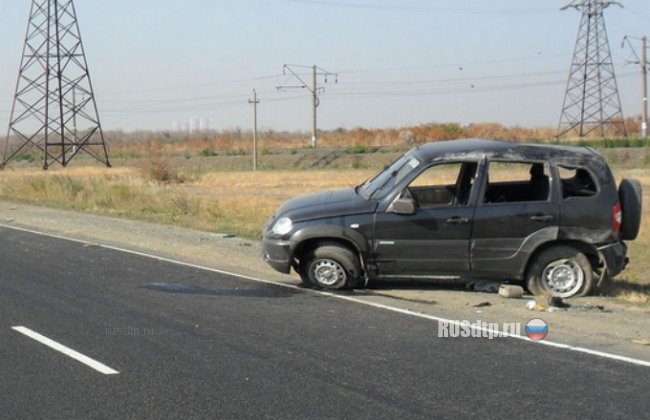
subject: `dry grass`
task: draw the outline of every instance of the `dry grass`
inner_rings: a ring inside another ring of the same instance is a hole
[[[7,171],[0,173],[0,197],[20,201],[113,216],[127,217],[163,223],[171,223],[192,228],[231,233],[253,238],[258,237],[262,226],[282,202],[297,195],[358,184],[370,175],[372,171],[352,171],[265,172],[261,173],[243,172],[211,172],[186,179],[181,183],[175,183],[135,168],[108,169],[96,168],[71,168],[66,170],[38,171]]]

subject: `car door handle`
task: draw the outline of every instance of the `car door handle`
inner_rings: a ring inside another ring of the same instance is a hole
[[[458,225],[465,224],[469,223],[469,219],[456,216],[456,217],[447,218],[446,223],[454,225]]]
[[[553,220],[554,216],[552,215],[535,215],[530,217],[531,220],[541,222],[548,222]]]

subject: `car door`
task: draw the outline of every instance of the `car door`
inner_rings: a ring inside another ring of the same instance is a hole
[[[377,213],[375,217],[373,244],[374,257],[380,277],[423,277],[469,271],[469,260],[468,253],[474,208],[470,201],[479,162],[453,162],[433,165],[427,168],[403,190],[398,198],[412,198],[415,202],[415,212],[411,214],[395,214],[390,208],[386,211]]]
[[[557,193],[553,187],[550,166],[543,162],[509,162],[489,161],[487,168],[487,176],[481,181],[482,187],[477,202],[472,235],[471,255],[471,270],[478,273],[500,273],[507,275],[518,276],[523,270],[530,254],[542,243],[557,238],[559,222],[559,207]]]

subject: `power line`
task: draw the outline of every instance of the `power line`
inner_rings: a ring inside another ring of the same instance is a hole
[[[114,99],[103,99],[100,101],[104,103],[117,104],[145,104],[168,103],[196,102],[207,101],[212,101],[216,99],[233,98],[240,98],[246,95],[242,93],[236,93],[238,94],[217,95],[198,97],[173,98],[163,99],[150,99],[134,100],[130,99],[126,100]]]
[[[364,90],[345,90],[345,86],[352,86],[373,87],[372,83],[367,84],[363,82],[355,83],[345,82],[338,85],[344,89],[336,89],[330,92],[332,99],[371,97],[387,97],[432,96],[462,93],[471,93],[526,89],[565,84],[566,80],[557,79],[525,82],[482,85],[475,82],[481,82],[519,77],[561,74],[565,71],[550,71],[525,74],[527,73],[518,74],[485,76],[473,78],[443,79],[437,79],[417,81],[405,81],[405,84],[461,82],[474,82],[460,86],[443,89],[399,89],[395,88]],[[109,114],[158,114],[174,112],[200,110],[208,108],[230,108],[243,107],[242,100],[246,99],[247,95],[243,93],[239,95],[214,96],[214,101],[203,103],[193,103],[189,97],[187,103],[181,106],[174,104],[168,107],[160,106],[143,109],[137,106],[140,102],[123,101],[126,105],[118,109],[106,108],[102,112]],[[295,101],[311,97],[311,93],[307,91],[301,94],[287,96],[276,91],[268,91],[266,103]],[[625,72],[618,74],[619,78],[629,78],[636,75],[636,72]],[[160,104],[165,105],[165,101],[161,100]],[[386,83],[376,82],[381,86]],[[126,107],[130,104],[135,107]],[[7,110],[1,112],[7,114]],[[229,100],[218,100],[224,98]],[[108,101],[99,101],[103,103]]]
[[[282,75],[277,74],[275,75],[270,75],[262,76],[246,79],[241,79],[222,81],[201,83],[199,84],[175,85],[163,87],[132,89],[120,91],[114,91],[108,92],[104,95],[120,94],[154,92],[174,90],[183,90],[195,88],[202,88],[212,86],[246,83],[279,78]]]
[[[375,73],[382,72],[417,70],[423,70],[441,68],[457,67],[457,68],[475,65],[494,64],[542,59],[558,57],[567,57],[567,54],[563,53],[545,54],[539,53],[535,55],[519,57],[496,59],[461,62],[449,63],[441,63],[433,65],[415,66],[392,67],[384,68],[375,68],[354,70],[340,71],[339,74]]]
[[[374,82],[350,82],[350,81],[338,83],[339,86],[357,86],[392,85],[411,85],[434,84],[448,84],[470,82],[477,82],[495,80],[512,79],[556,75],[566,73],[562,70],[552,70],[554,71],[536,72],[516,73],[497,75],[499,74],[470,77],[458,77],[452,78],[430,79],[381,80]],[[114,105],[117,104],[158,104],[211,101],[234,98],[244,99],[248,95],[244,92],[239,93],[223,94],[199,97],[194,97],[178,98],[180,97],[135,100],[133,99],[114,99],[110,100],[104,99],[100,102]],[[304,85],[300,83],[292,88],[295,88],[302,89]],[[269,91],[268,95],[278,95],[277,90],[274,92]],[[291,88],[290,86],[283,86],[283,89]],[[304,73],[296,73],[301,77]],[[290,78],[284,81],[290,83]]]
[[[143,109],[126,109],[123,107],[119,109],[107,109],[103,110],[103,113],[116,114],[160,114],[174,112],[199,110],[200,109],[212,108],[245,107],[241,100],[230,100],[232,101],[217,102],[205,104],[190,104],[181,107],[175,106],[171,108],[158,108],[142,110]],[[305,98],[309,95],[295,95],[286,97],[282,97],[265,99],[265,102],[279,102],[296,100]]]
[[[399,80],[385,80],[374,82],[349,82],[341,83],[341,85],[382,85],[389,84],[408,85],[415,84],[419,85],[424,84],[439,84],[454,83],[472,81],[479,81],[496,80],[512,78],[516,78],[536,76],[543,76],[563,74],[566,72],[562,70],[558,70],[556,71],[524,73],[519,73],[499,75],[480,76],[472,77],[449,78],[445,79]]]
[[[433,65],[417,66],[410,66],[379,68],[374,68],[340,71],[336,73],[341,74],[377,73],[384,72],[416,70],[421,70],[451,67],[459,67],[475,65],[493,64],[532,60],[545,59],[559,57],[565,57],[568,55],[563,53],[543,54],[540,53],[536,55],[508,58],[437,64]],[[196,88],[202,88],[214,86],[233,85],[273,79],[279,80],[286,75],[280,74],[274,74],[249,78],[180,85],[175,85],[125,90],[113,90],[101,94],[103,98],[118,95],[153,92],[165,92],[173,90],[186,90]],[[296,72],[301,76],[311,75],[311,71],[307,72]],[[297,67],[311,70],[310,66],[295,66]]]
[[[468,8],[447,8],[420,6],[403,6],[385,5],[362,3],[321,0],[283,0],[287,2],[298,3],[315,6],[328,6],[352,9],[364,9],[386,11],[425,13],[468,14],[478,14],[482,15],[489,14],[504,14],[508,15],[517,14],[529,14],[550,13],[550,9],[517,9],[509,8],[505,9],[487,8],[482,9]]]
[[[632,15],[646,20],[650,20],[650,16],[635,9],[631,9],[627,8],[632,12]]]
[[[331,96],[334,98],[339,97],[404,97],[433,96],[466,93],[472,93],[501,91],[512,90],[519,90],[527,88],[535,88],[548,86],[561,85],[565,83],[565,80],[553,80],[547,81],[493,85],[482,86],[472,85],[459,88],[455,88],[432,90],[424,90],[420,89],[414,90],[398,90],[368,91],[346,92],[333,92]]]
[[[531,89],[552,86],[559,86],[566,83],[566,79],[552,79],[554,80],[514,83],[507,83],[492,85],[469,85],[461,87],[442,89],[413,89],[407,90],[401,89],[356,91],[334,90],[329,95],[331,100],[373,98],[416,97],[441,96],[455,94],[478,93]],[[240,100],[232,101],[216,102],[211,104],[189,105],[185,107],[176,107],[165,109],[127,110],[123,108],[118,110],[106,109],[103,113],[114,114],[153,114],[199,110],[209,108],[242,108],[246,105]],[[302,94],[283,97],[269,98],[264,101],[268,103],[301,100],[311,96],[311,94]],[[620,73],[619,78],[628,78],[636,75],[636,72]]]

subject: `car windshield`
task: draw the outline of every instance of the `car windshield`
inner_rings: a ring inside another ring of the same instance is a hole
[[[386,194],[409,173],[420,165],[420,161],[409,152],[402,156],[375,176],[356,188],[358,192],[368,199],[380,199]]]

